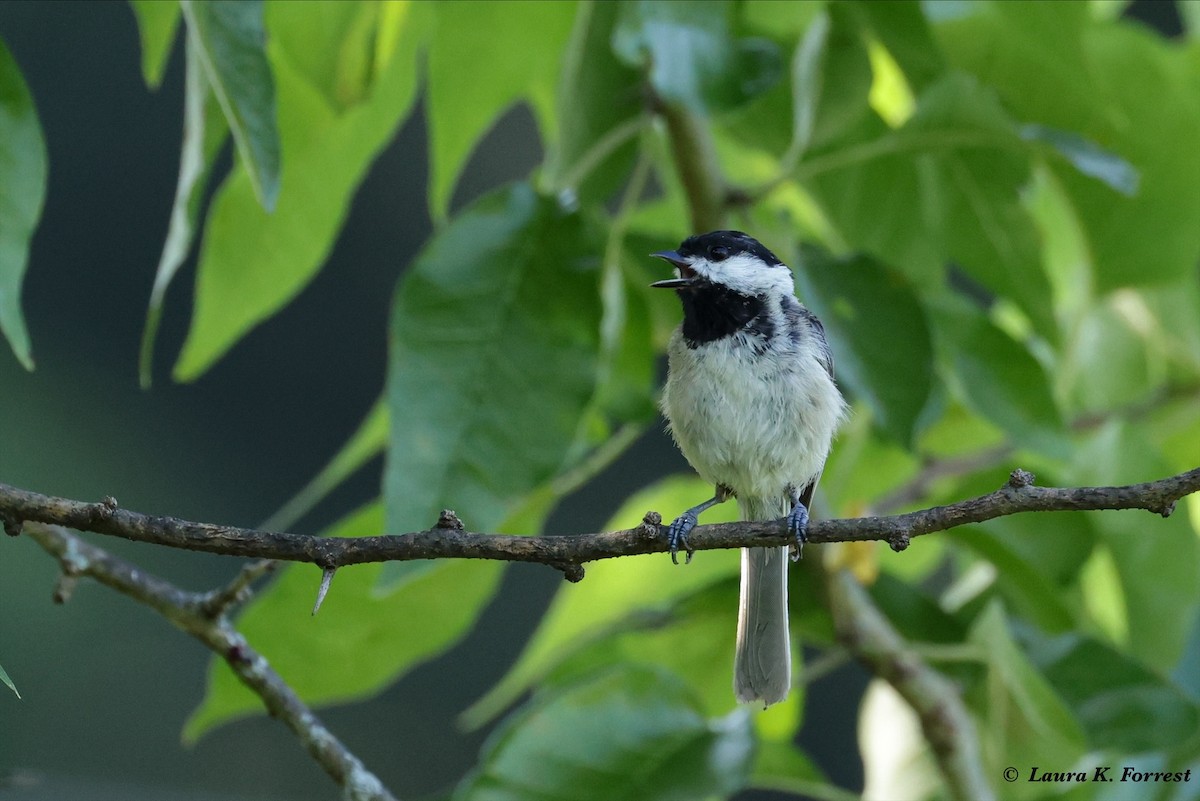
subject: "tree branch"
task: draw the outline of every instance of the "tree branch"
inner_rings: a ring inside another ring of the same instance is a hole
[[[830,608],[838,640],[875,675],[888,682],[916,713],[948,790],[949,797],[966,801],[993,801],[995,792],[984,778],[975,727],[954,684],[927,665],[903,639],[848,570],[837,570],[828,577]]]
[[[227,588],[211,593],[194,593],[183,590],[126,562],[56,526],[36,524],[28,527],[28,535],[60,562],[64,577],[74,580],[82,576],[89,577],[154,609],[180,630],[199,640],[227,663],[244,684],[262,699],[269,713],[282,721],[295,733],[311,756],[344,790],[344,798],[356,801],[396,801],[383,785],[320,721],[259,653],[253,649],[227,618],[225,610],[231,600],[243,594],[252,580],[266,571],[262,562],[251,565]]]
[[[614,532],[534,537],[474,533],[446,524],[423,532],[354,538],[326,538],[190,522],[170,517],[150,516],[120,508],[113,499],[90,503],[48,496],[0,484],[0,518],[9,534],[18,534],[23,521],[39,522],[171,547],[228,555],[311,563],[325,569],[372,562],[446,558],[475,558],[541,563],[563,571],[568,580],[581,580],[583,563],[612,557],[665,552],[668,548],[660,515],[651,511],[639,527]],[[896,551],[905,549],[913,537],[1016,513],[1040,511],[1143,509],[1167,517],[1178,499],[1200,490],[1200,468],[1161,480],[1118,487],[1049,488],[1033,486],[1033,475],[1017,469],[1003,487],[989,494],[943,506],[898,515],[812,521],[808,531],[809,543],[884,540]],[[789,544],[790,540],[784,521],[728,523],[698,526],[688,537],[694,551]]]
[[[655,107],[664,120],[671,145],[670,152],[687,198],[692,232],[696,234],[723,228],[726,210],[727,190],[706,119],[682,105],[655,98]]]

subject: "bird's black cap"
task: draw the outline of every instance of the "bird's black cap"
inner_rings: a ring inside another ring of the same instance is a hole
[[[757,240],[741,231],[731,230],[719,230],[687,238],[682,242],[677,251],[679,255],[687,257],[700,257],[715,261],[719,261],[739,253],[749,253],[757,257],[767,265],[776,266],[784,264],[779,258]]]

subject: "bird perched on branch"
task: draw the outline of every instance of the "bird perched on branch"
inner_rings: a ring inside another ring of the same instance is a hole
[[[740,231],[717,231],[685,239],[677,250],[651,254],[672,264],[676,276],[651,285],[676,290],[683,307],[683,321],[669,340],[669,374],[661,404],[674,439],[694,470],[715,487],[714,498],[691,508],[675,519],[668,529],[672,561],[704,510],[735,496],[744,521],[767,521],[785,518],[798,552],[804,541],[812,496],[846,406],[833,378],[833,358],[819,319],[796,300],[792,272],[768,248]],[[788,625],[787,590],[788,546],[743,549],[739,614],[734,669],[734,692],[739,701],[773,704],[787,697],[791,681],[791,654]]]

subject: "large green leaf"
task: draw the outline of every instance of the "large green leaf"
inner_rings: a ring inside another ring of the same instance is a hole
[[[186,40],[184,116],[184,132],[176,190],[169,226],[150,297],[139,357],[139,379],[143,389],[151,385],[154,348],[167,290],[191,249],[198,223],[202,198],[216,159],[229,133],[228,125],[200,62],[199,49],[193,38]]]
[[[793,136],[789,156],[792,164],[812,145],[826,143],[861,121],[869,112],[868,96],[872,80],[872,72],[866,46],[847,6],[835,5],[814,18],[795,51],[791,67],[791,83],[793,118]]]
[[[416,666],[444,652],[470,630],[480,609],[493,595],[503,570],[501,563],[484,560],[447,561],[394,591],[380,593],[377,582],[383,565],[375,564],[344,568],[337,573],[318,616],[309,615],[322,574],[312,565],[292,565],[284,569],[268,590],[256,597],[238,618],[237,627],[299,695],[313,705],[340,703],[373,695]],[[215,657],[209,666],[207,695],[186,723],[184,739],[194,740],[217,725],[264,711],[261,700],[241,683],[223,661]],[[331,536],[374,536],[382,530],[382,506],[375,503],[346,518],[327,533]]]
[[[4,43],[0,40],[0,330],[8,340],[15,356],[27,369],[33,369],[31,344],[20,306],[20,297],[28,256],[29,243],[41,214],[46,191],[47,161],[45,146],[32,97],[16,63]]]
[[[639,133],[645,121],[640,73],[618,61],[612,49],[611,40],[620,4],[587,0],[579,4],[557,87],[556,100],[559,135],[549,150],[544,168],[546,185],[558,189],[576,190],[582,198],[602,200],[622,185],[633,165]]]
[[[647,70],[650,84],[664,101],[698,110],[720,110],[735,106],[770,88],[783,74],[783,61],[776,45],[765,39],[738,39],[735,30],[737,8],[731,0],[631,0],[621,5],[612,44],[618,56],[628,64]]]
[[[900,67],[908,84],[918,93],[937,80],[944,74],[946,67],[945,62],[922,11],[930,5],[919,0],[892,0],[888,2],[855,3],[851,7],[854,12],[863,15],[866,24]]]
[[[723,719],[708,719],[677,676],[661,671],[630,667],[603,673],[597,677],[541,694],[498,729],[484,750],[479,768],[456,789],[452,801],[524,801],[535,798],[563,801],[683,801],[732,795],[746,785],[753,757],[753,739],[748,711],[739,709]]]
[[[1067,634],[1050,640],[1029,633],[1025,639],[1032,660],[1074,711],[1084,728],[1091,747],[1137,753],[1158,750],[1171,751],[1194,740],[1200,727],[1200,707],[1175,685],[1107,645],[1077,634]]]
[[[399,283],[392,310],[390,372],[388,393],[391,427],[385,485],[389,532],[420,530],[434,523],[441,508],[454,508],[472,530],[492,531],[520,507],[525,497],[565,467],[597,389],[602,313],[599,291],[603,232],[582,214],[566,210],[523,183],[498,190],[474,203],[431,241]]]
[[[1165,520],[1141,511],[1109,511],[1092,516],[1103,543],[1110,549],[1124,599],[1130,653],[1155,669],[1169,670],[1180,657],[1200,607],[1200,543],[1182,510]],[[1149,443],[1153,441],[1143,426],[1113,421],[1097,430],[1075,453],[1072,483],[1080,485],[1125,484],[1150,480],[1171,474],[1170,466]]]
[[[933,371],[933,351],[925,313],[906,280],[865,255],[837,261],[823,251],[807,248],[797,276],[804,302],[821,318],[833,349],[837,377],[869,406],[879,427],[904,446],[913,441],[917,419],[931,394]]]
[[[376,42],[392,42],[386,49],[376,44],[377,67],[373,83],[361,101],[341,110],[330,102],[327,85],[315,85],[291,55],[309,49],[337,49],[345,44],[340,30],[321,28],[322,18],[303,15],[317,5],[269,4],[267,26],[273,33],[268,48],[276,83],[282,149],[285,153],[278,206],[270,215],[256,203],[249,174],[240,163],[215,195],[207,220],[198,267],[195,309],[191,329],[174,373],[177,380],[193,380],[207,369],[251,328],[273,314],[307,285],[324,261],[340,228],[353,194],[374,157],[383,148],[411,107],[416,91],[416,60],[427,7],[391,4],[377,6]],[[357,31],[348,44],[365,46]],[[287,25],[276,25],[276,17],[287,17]]]
[[[908,641],[945,644],[961,642],[966,634],[966,627],[962,622],[949,614],[921,588],[883,572],[870,588],[871,598],[888,617],[900,635]]]
[[[987,671],[983,691],[973,696],[974,706],[982,708],[981,733],[996,776],[1004,765],[1070,765],[1085,752],[1085,735],[1071,709],[1014,642],[1000,604],[992,601],[973,624],[968,641],[981,649]],[[1024,783],[1008,785],[1012,792],[1005,798],[1024,799],[1038,797],[1041,788]]]
[[[953,371],[953,377],[961,386],[965,401],[972,409],[1004,430],[1013,441],[1034,451],[1057,457],[1066,456],[1070,448],[1061,417],[1051,392],[1045,371],[1028,350],[975,309],[964,302],[943,303],[933,316],[941,350],[945,352]]]
[[[974,2],[964,6],[965,13],[938,20],[934,27],[940,44],[949,60],[998,90],[1006,106],[1023,122],[1040,124],[1076,134],[1127,160],[1141,177],[1133,195],[1111,190],[1067,163],[1053,165],[1082,221],[1093,262],[1096,286],[1103,290],[1126,284],[1161,282],[1190,274],[1200,253],[1200,228],[1193,224],[1200,214],[1200,160],[1195,159],[1191,144],[1200,125],[1200,104],[1196,100],[1194,69],[1184,50],[1138,26],[1092,18],[1083,3],[1016,4],[1005,2]]]
[[[800,751],[790,742],[761,742],[758,747],[751,778],[752,787],[788,793],[817,801],[856,801],[860,796],[832,785],[810,758]]]
[[[634,609],[621,618],[580,634],[557,655],[560,660],[539,683],[546,686],[574,680],[601,667],[629,664],[645,664],[665,668],[679,675],[708,715],[720,715],[730,712],[737,705],[731,689],[731,671],[739,592],[737,578],[730,576],[660,609]],[[803,692],[789,699],[789,703],[802,700]]]
[[[813,192],[825,213],[844,239],[904,271],[920,285],[940,284],[945,263],[952,260],[992,293],[1013,299],[1043,334],[1055,332],[1047,279],[1040,265],[1039,242],[1035,226],[1020,202],[1020,192],[1030,178],[1029,144],[1021,139],[1013,123],[990,90],[963,74],[950,73],[920,94],[914,115],[895,131],[878,121],[861,126],[854,135],[832,147],[813,150],[794,175]]]
[[[265,35],[262,0],[244,0],[240,2],[196,2],[192,0],[179,0],[191,43],[228,121],[241,160],[261,205],[270,212],[275,206],[280,180],[280,138],[276,127],[275,88],[265,49]]]
[[[428,56],[428,89],[426,97],[429,126],[430,179],[428,184],[430,212],[437,221],[445,219],[459,175],[476,143],[502,111],[518,100],[528,100],[535,111],[544,141],[555,141],[555,118],[551,112],[559,64],[577,8],[574,2],[506,3],[478,2],[430,3],[436,19]]]
[[[577,584],[563,585],[515,665],[492,690],[464,714],[468,726],[478,726],[492,718],[574,651],[639,612],[668,610],[677,599],[736,575],[739,568],[737,552],[715,551],[700,554],[687,566],[675,566],[663,553],[596,562],[587,566],[587,579]],[[636,526],[647,510],[659,511],[667,520],[711,495],[712,489],[698,478],[677,476],[664,480],[632,496],[605,526],[609,530]],[[722,522],[737,519],[736,504],[728,503],[715,507],[704,515],[704,522]],[[726,636],[731,647],[734,629],[729,629]]]
[[[171,0],[129,0],[137,22],[141,46],[141,60],[143,76],[147,85],[156,89],[161,83],[175,37],[180,16],[180,4]]]

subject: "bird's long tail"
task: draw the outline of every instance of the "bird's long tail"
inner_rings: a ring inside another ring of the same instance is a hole
[[[788,548],[784,547],[748,548],[742,550],[741,585],[734,671],[734,691],[738,700],[745,702],[761,700],[766,706],[786,699],[791,683],[791,657],[788,618],[787,592]],[[738,500],[744,521],[776,520],[788,514],[791,504],[786,497],[768,499],[748,498]]]

